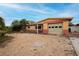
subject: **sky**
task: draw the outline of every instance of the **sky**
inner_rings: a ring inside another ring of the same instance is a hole
[[[73,17],[72,23],[76,24],[79,23],[79,4],[75,3],[69,3],[71,4],[67,3],[11,3],[13,4],[9,3],[10,4],[6,3],[8,4],[4,3],[1,3],[0,6],[0,17],[4,17],[3,18],[5,21],[6,26],[10,26],[12,22],[12,21],[17,20],[26,19],[27,20],[31,20],[36,22],[47,18],[56,18],[59,17],[57,18],[68,17]]]

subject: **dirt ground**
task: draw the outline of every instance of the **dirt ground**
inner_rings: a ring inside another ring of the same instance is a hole
[[[8,36],[12,36],[13,37],[9,43],[8,41],[7,45],[6,43],[4,47],[0,47],[0,55],[3,56],[74,56],[75,54],[74,50],[70,41],[66,38],[62,36],[50,35],[37,34],[23,33],[15,33],[11,34],[7,34]]]

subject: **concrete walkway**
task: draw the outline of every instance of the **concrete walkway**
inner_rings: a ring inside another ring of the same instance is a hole
[[[79,38],[77,37],[70,37],[70,41],[71,40],[75,50],[78,56],[79,56]]]

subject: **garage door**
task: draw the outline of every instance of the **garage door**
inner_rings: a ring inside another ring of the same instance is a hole
[[[48,33],[51,34],[62,34],[62,24],[49,24],[48,27]]]

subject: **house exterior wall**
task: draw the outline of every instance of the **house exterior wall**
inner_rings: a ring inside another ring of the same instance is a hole
[[[79,32],[79,26],[70,26],[71,30],[71,32]]]
[[[36,26],[29,26],[29,29],[27,26],[27,30],[36,30],[35,27]]]
[[[68,36],[69,34],[69,30],[68,32],[69,26],[69,21],[64,21],[63,24],[63,31],[64,35]]]
[[[26,27],[26,30],[29,32],[33,33],[37,33],[37,25],[30,25]],[[43,31],[43,25],[41,25],[39,23],[38,27],[38,33],[42,33]],[[41,26],[41,28],[39,28],[39,26]]]
[[[42,22],[43,24],[43,33],[46,33],[44,34],[48,33],[48,24],[53,24],[56,23],[54,24],[58,23],[56,24],[60,23],[63,24],[63,34],[67,36],[69,33],[68,28],[69,30],[69,21],[57,20],[49,20]]]
[[[44,23],[43,26],[43,33],[47,34],[48,32],[48,23]]]
[[[69,21],[64,21],[63,24],[63,30],[68,30],[69,26]]]
[[[40,23],[43,23],[43,33],[47,34],[48,32],[48,24],[50,24],[54,23],[52,24],[57,23],[64,23],[62,22],[64,21],[60,20],[56,19],[58,20],[47,20]]]

